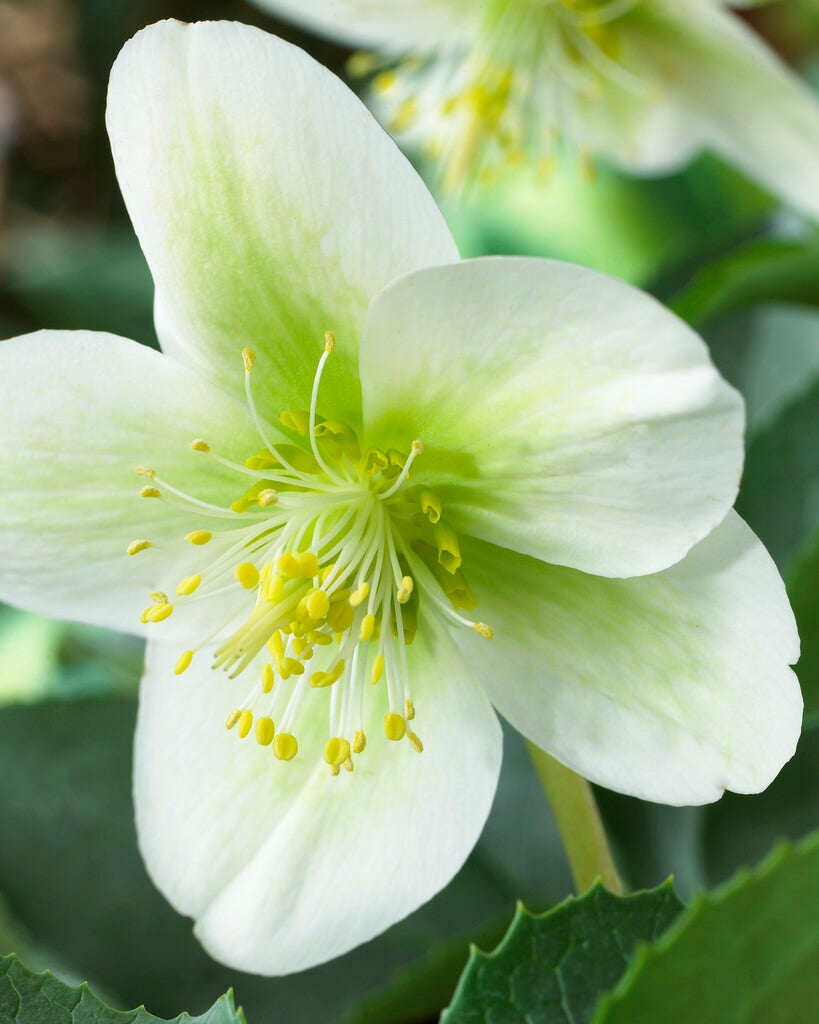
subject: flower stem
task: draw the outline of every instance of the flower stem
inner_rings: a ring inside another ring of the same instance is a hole
[[[591,786],[586,780],[531,743],[526,742],[540,780],[554,815],[578,893],[584,893],[598,878],[613,894],[622,895],[624,891],[618,874]]]

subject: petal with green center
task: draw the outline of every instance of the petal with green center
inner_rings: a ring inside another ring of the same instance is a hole
[[[490,258],[420,271],[393,284],[375,300],[366,323],[361,354],[361,375],[368,442],[405,451],[415,437],[425,443],[412,477],[440,492],[445,516],[456,529],[552,562],[607,576],[630,576],[655,572],[676,562],[723,518],[735,499],[742,461],[743,401],[718,375],[700,338],[656,301],[621,282],[575,266],[550,260]]]
[[[490,809],[501,761],[500,725],[485,695],[471,678],[449,636],[441,635],[420,637],[410,650],[413,693],[419,713],[413,724],[425,746],[419,755],[407,741],[387,742],[381,727],[387,702],[381,689],[365,694],[366,750],[355,757],[355,771],[333,778],[320,753],[327,738],[329,695],[325,690],[309,691],[293,729],[301,745],[295,760],[283,764],[251,737],[243,741],[224,727],[225,716],[251,686],[243,676],[232,682],[207,668],[205,653],[175,682],[171,671],[177,653],[165,645],[149,644],[136,740],[135,785],[138,831],[142,853],[154,882],[179,911],[195,917],[197,935],[212,955],[232,967],[270,976],[294,972],[330,959],[373,937],[429,899],[453,877],[476,842]],[[275,688],[291,689],[292,683],[277,682]]]
[[[282,410],[305,407],[326,330],[334,331],[339,345],[323,386],[322,399],[335,419],[359,420],[359,390],[356,367],[359,330],[371,297],[396,276],[424,265],[458,258],[450,233],[420,178],[356,97],[337,78],[298,49],[253,27],[227,22],[186,25],[168,20],[145,29],[126,45],[113,67],[109,89],[107,121],[119,182],[156,285],[156,319],[164,350],[231,391],[244,386],[241,351],[246,345],[258,353],[254,374],[260,411],[275,423]]]
[[[799,639],[783,583],[767,551],[734,512],[675,567],[653,576],[618,581],[595,577],[471,541],[463,545],[464,562],[483,617],[495,628],[495,639],[476,657],[464,646],[464,654],[498,710],[529,739],[593,782],[648,800],[671,804],[700,804],[718,799],[726,789],[746,794],[764,789],[793,754],[800,732],[803,705],[798,683],[789,665],[799,658]]]
[[[139,615],[154,590],[168,591],[182,576],[194,572],[188,561],[196,551],[183,538],[193,528],[223,529],[225,521],[138,495],[143,486],[157,483],[134,472],[140,466],[152,468],[171,484],[202,499],[224,505],[236,497],[236,478],[190,447],[192,439],[203,436],[222,441],[222,454],[241,458],[261,447],[245,408],[185,368],[137,343],[102,333],[48,331],[0,342],[0,475],[0,599],[33,611],[143,633]],[[149,540],[155,546],[129,558],[126,550],[133,540]],[[174,628],[171,620],[149,628]]]

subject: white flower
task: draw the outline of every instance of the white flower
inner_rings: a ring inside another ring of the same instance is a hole
[[[412,169],[350,91],[300,51],[248,26],[165,22],[143,31],[125,47],[112,72],[107,122],[123,193],[156,283],[156,319],[164,355],[119,338],[87,332],[44,332],[0,344],[0,597],[31,609],[149,636],[136,742],[135,793],[141,850],[153,879],[215,957],[239,968],[273,975],[303,969],[362,943],[427,900],[455,874],[475,842],[490,809],[501,760],[501,732],[492,704],[529,738],[596,782],[653,800],[696,803],[765,787],[795,749],[802,704],[791,669],[799,644],[781,580],[762,546],[731,511],[742,460],[742,401],[716,373],[698,336],[651,299],[620,283],[571,265],[523,258],[461,262],[440,214]]]
[[[367,48],[350,63],[352,72],[371,76],[374,105],[392,131],[409,143],[421,142],[442,165],[445,185],[454,191],[476,175],[491,176],[499,165],[527,159],[547,173],[562,150],[577,151],[587,165],[597,156],[636,174],[664,174],[681,167],[701,150],[713,150],[734,163],[755,180],[815,218],[819,215],[819,102],[722,0],[256,0],[260,5],[352,45]]]

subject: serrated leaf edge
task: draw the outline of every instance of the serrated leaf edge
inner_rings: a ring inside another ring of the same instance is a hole
[[[783,840],[754,868],[744,867],[724,884],[709,892],[698,892],[677,919],[658,940],[651,944],[639,943],[631,962],[612,991],[602,995],[589,1024],[605,1024],[609,1013],[619,1000],[629,993],[647,964],[666,955],[689,926],[707,909],[711,909],[721,904],[747,885],[760,882],[772,874],[790,858],[797,858],[813,852],[819,845],[819,830],[796,844]]]

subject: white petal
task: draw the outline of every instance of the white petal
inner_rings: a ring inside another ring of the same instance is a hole
[[[226,731],[223,720],[249,686],[244,676],[233,682],[207,669],[207,652],[200,653],[186,674],[174,681],[171,669],[178,652],[151,643],[142,691],[136,746],[135,787],[140,846],[153,881],[178,909],[197,918],[196,934],[214,957],[236,968],[269,975],[287,974],[326,961],[373,937],[426,901],[452,878],[476,842],[490,808],[501,763],[500,726],[484,694],[466,673],[464,663],[448,636],[436,636],[434,650],[411,648],[417,730],[426,748],[419,756],[407,742],[389,743],[380,730],[386,699],[379,689],[366,693],[365,719],[368,742],[352,773],[333,778],[320,756],[327,734],[327,691],[310,691],[295,729],[301,747],[295,761],[279,764],[270,751]]]
[[[480,615],[495,628],[495,638],[478,657],[463,650],[499,711],[532,741],[593,782],[648,800],[672,804],[697,804],[716,800],[726,788],[744,794],[765,789],[792,755],[800,733],[802,702],[796,677],[788,666],[799,658],[799,640],[784,586],[768,553],[734,512],[674,568],[653,576],[627,580],[608,580],[545,564],[482,544],[464,545],[464,565],[479,602]]]
[[[464,23],[469,23],[481,5],[471,0],[348,0],[253,0],[261,7],[278,16],[290,19],[312,30],[353,46],[380,47],[387,49],[404,50],[417,45],[436,44],[456,33],[463,32]]]
[[[222,528],[225,520],[200,517],[138,495],[141,487],[153,482],[136,474],[136,466],[150,466],[176,486],[205,500],[229,503],[242,493],[242,484],[189,446],[192,440],[203,435],[222,442],[220,449],[227,457],[244,457],[261,447],[244,408],[170,359],[133,342],[106,334],[46,331],[0,343],[0,472],[0,599],[39,613],[95,623],[132,632],[145,631],[138,619],[153,590],[164,590],[196,569],[184,567],[193,550],[183,539],[190,530]],[[146,538],[158,547],[129,558],[126,552],[130,541]]]
[[[355,96],[335,77],[301,51],[255,28],[228,22],[187,25],[168,21],[146,28],[127,44],[112,69],[107,119],[119,182],[157,287],[156,315],[163,348],[230,390],[244,387],[240,349],[248,345],[260,355],[254,371],[260,406],[273,422],[284,409],[305,408],[326,329],[334,331],[339,344],[321,393],[331,417],[357,419],[359,406],[356,358],[359,331],[370,298],[396,276],[428,263],[458,258],[455,246],[440,214],[419,177]]]
[[[608,102],[591,103],[585,113],[595,122],[590,131],[599,133],[598,146],[624,166],[647,172],[669,170],[699,150],[710,149],[722,154],[771,191],[816,217],[819,213],[819,103],[813,93],[738,16],[713,3],[646,5],[644,15],[630,23],[627,46],[635,52],[636,74],[647,78],[642,90],[625,91],[615,104],[613,90]]]
[[[699,336],[653,299],[613,279],[568,264],[536,259],[492,258],[422,271],[396,282],[376,299],[366,322],[361,354],[361,376],[368,441],[406,451],[414,437],[425,443],[412,478],[440,489],[445,515],[457,529],[550,561],[609,576],[631,576],[657,571],[677,561],[724,517],[735,497],[742,461],[742,402],[718,375]]]

